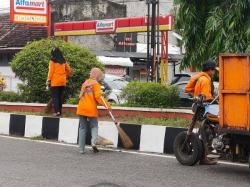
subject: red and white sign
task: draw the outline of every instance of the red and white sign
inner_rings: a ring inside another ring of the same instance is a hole
[[[40,24],[47,25],[48,21],[48,0],[10,0],[10,5],[11,21],[13,21],[15,23],[19,23],[36,24]]]
[[[96,23],[96,33],[111,33],[115,32],[116,27],[115,26],[115,20],[98,20]]]
[[[71,36],[88,35],[105,34],[122,33],[145,32],[147,32],[147,24],[145,18],[146,17],[133,17],[131,18],[119,18],[112,20],[99,20],[81,21],[65,22],[55,23],[54,28],[55,33],[54,31],[55,36]],[[166,16],[161,16],[155,20],[159,20],[159,30],[162,31],[166,31],[173,30],[173,16],[171,15],[164,15]]]

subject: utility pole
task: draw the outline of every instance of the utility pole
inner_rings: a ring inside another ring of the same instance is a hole
[[[156,52],[155,48],[156,40],[155,41],[156,37],[155,38],[156,34],[156,8],[157,0],[151,0],[152,6],[152,13],[151,30],[151,58],[152,56],[151,61],[151,75],[150,79],[152,83],[153,82],[155,78],[155,69],[156,65],[155,67]]]
[[[147,11],[147,82],[151,79],[149,79],[151,76],[151,62],[150,58],[151,60],[150,53],[150,8],[151,0],[148,0],[146,1],[148,10]]]
[[[48,38],[51,38],[51,1],[48,1],[48,7],[47,5],[48,9],[47,12],[48,10],[47,17],[48,21],[47,32]]]
[[[47,9],[48,13],[47,15],[48,23],[48,29],[47,27],[48,38],[50,38],[52,33],[51,27],[52,25],[52,19],[51,21],[52,17],[51,18],[52,4],[57,2],[56,1],[56,0],[49,0],[47,1],[48,5],[48,11]]]
[[[157,57],[156,55],[156,5],[158,5],[157,8],[157,12],[158,18],[159,20],[159,0],[147,0],[146,2],[148,7],[147,22],[147,81],[153,82],[154,81],[158,82],[159,80],[159,74],[158,65],[157,61],[159,61],[159,21],[158,19],[157,21],[158,25],[157,30],[157,45],[158,43],[157,51]],[[152,6],[152,10],[151,21],[150,18],[150,12]],[[150,25],[151,27],[151,36],[150,33]]]
[[[157,5],[157,56],[156,71],[156,82],[160,82],[160,72],[159,68],[160,62],[160,0],[158,0]]]

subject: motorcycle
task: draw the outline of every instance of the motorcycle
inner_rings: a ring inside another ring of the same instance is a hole
[[[192,120],[187,130],[182,132],[177,135],[174,141],[174,153],[177,159],[181,164],[190,166],[194,165],[201,160],[205,156],[203,155],[208,153],[215,149],[222,149],[224,145],[223,145],[221,137],[218,133],[219,123],[217,115],[212,114],[208,112],[209,107],[213,105],[213,103],[219,98],[217,97],[210,103],[205,102],[205,97],[202,95],[194,98],[192,108],[192,110],[194,113]]]

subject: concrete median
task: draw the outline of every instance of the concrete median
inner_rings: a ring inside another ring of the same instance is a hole
[[[68,143],[73,144],[77,144],[78,140],[78,134],[79,120],[76,118],[60,118],[44,116],[29,115],[25,115],[13,114],[1,112],[0,115],[1,122],[0,125],[0,134],[14,136],[19,136],[28,138],[41,137],[45,139]],[[171,127],[152,125],[141,125],[121,123],[120,125],[122,129],[126,132],[131,139],[134,144],[132,149],[145,152],[164,153],[170,154],[174,152],[172,147],[175,136],[180,132],[186,130],[183,128]],[[124,148],[120,139],[116,128],[113,122],[107,121],[99,121],[99,144],[105,145],[107,144],[115,148]],[[87,144],[90,144],[90,133],[87,133]]]

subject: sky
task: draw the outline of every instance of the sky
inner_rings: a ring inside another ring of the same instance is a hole
[[[0,0],[0,13],[4,12],[9,11],[9,8],[10,0]]]

